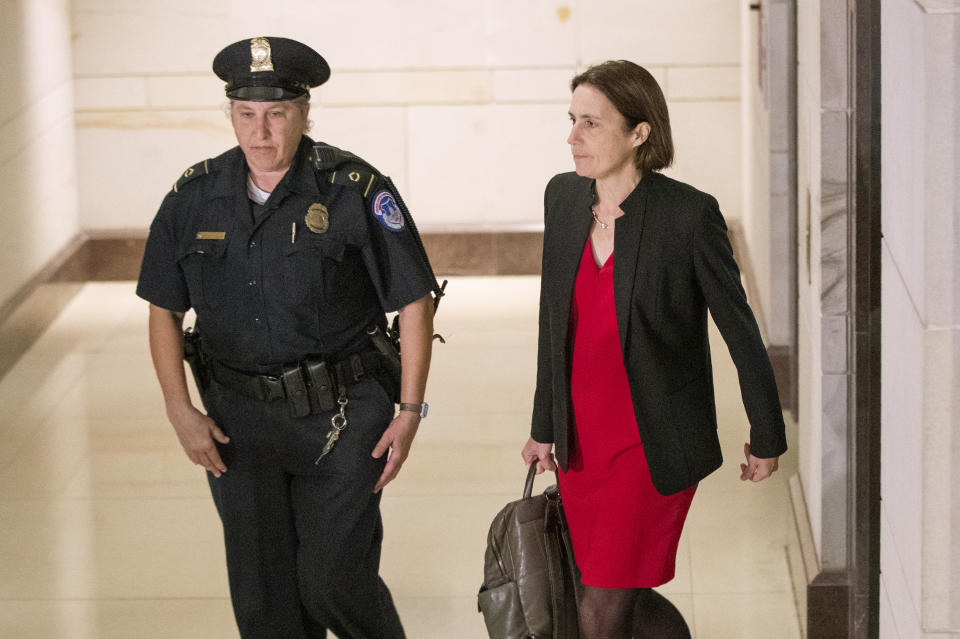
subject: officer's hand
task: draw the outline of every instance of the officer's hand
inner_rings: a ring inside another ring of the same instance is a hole
[[[396,477],[409,454],[410,447],[415,436],[421,419],[419,415],[410,411],[399,411],[398,415],[393,419],[372,452],[372,457],[379,459],[389,448],[390,452],[383,472],[374,488],[374,492],[378,492]]]
[[[198,465],[202,466],[216,477],[220,477],[227,469],[220,456],[214,441],[225,444],[231,440],[214,422],[211,418],[199,411],[191,405],[168,411],[168,415],[180,442],[189,459]]]

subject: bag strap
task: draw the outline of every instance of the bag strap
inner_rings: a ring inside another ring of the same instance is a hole
[[[558,514],[558,524],[564,552],[564,558],[568,572],[572,580],[572,585],[575,601],[578,608],[581,601],[583,588],[581,582],[580,570],[576,563],[570,534],[568,525],[562,505],[562,499],[558,498],[556,502],[556,510]]]
[[[527,499],[531,498],[532,494],[533,486],[536,475],[537,465],[539,460],[534,459],[529,466],[525,482],[522,498]],[[555,478],[559,487],[559,476],[558,471],[554,471]]]
[[[564,612],[564,586],[563,563],[560,553],[562,542],[560,538],[560,530],[556,520],[557,516],[556,509],[548,502],[545,513],[543,534],[549,592],[550,609],[553,622],[553,639],[563,639],[565,635]]]

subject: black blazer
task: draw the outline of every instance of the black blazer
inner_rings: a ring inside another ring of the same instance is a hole
[[[707,322],[708,308],[727,345],[738,371],[741,393],[750,425],[751,454],[761,458],[779,457],[786,449],[784,424],[773,372],[752,311],[748,306],[722,215],[714,197],[658,173],[648,173],[620,206],[625,213],[616,223],[613,259],[615,304],[621,344],[637,423],[655,488],[662,494],[673,494],[695,484],[721,465]],[[558,464],[567,470],[574,429],[570,382],[572,337],[568,328],[575,277],[592,222],[593,180],[568,173],[554,176],[545,192],[545,225],[539,321],[538,369],[531,434],[540,443],[554,442]]]

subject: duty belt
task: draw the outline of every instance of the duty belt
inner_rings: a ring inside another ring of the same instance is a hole
[[[212,358],[208,359],[213,379],[223,386],[248,397],[266,402],[287,400],[294,416],[301,417],[311,413],[333,411],[336,407],[340,386],[346,386],[376,372],[382,368],[382,356],[373,350],[352,354],[338,361],[319,358],[307,358],[278,368],[281,372],[276,375],[244,371],[231,367]]]

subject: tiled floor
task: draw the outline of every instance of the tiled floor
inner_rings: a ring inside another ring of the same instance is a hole
[[[22,639],[70,639],[237,638],[228,597],[219,525],[202,473],[185,459],[166,419],[151,367],[146,338],[146,304],[135,297],[133,283],[88,284],[41,339],[0,383],[0,637]],[[383,500],[386,534],[382,572],[392,589],[411,639],[481,639],[486,636],[475,596],[481,579],[486,530],[501,505],[519,496],[524,473],[518,454],[527,434],[535,370],[537,278],[454,278],[436,321],[448,344],[437,345],[428,392],[432,416],[422,424],[412,455]],[[732,366],[719,338],[713,339],[722,438],[729,461],[700,487],[682,537],[675,580],[661,589],[683,611],[697,639],[800,639],[786,555],[791,523],[786,480],[797,468],[791,451],[773,480],[757,485],[740,483],[738,461],[747,428]]]

